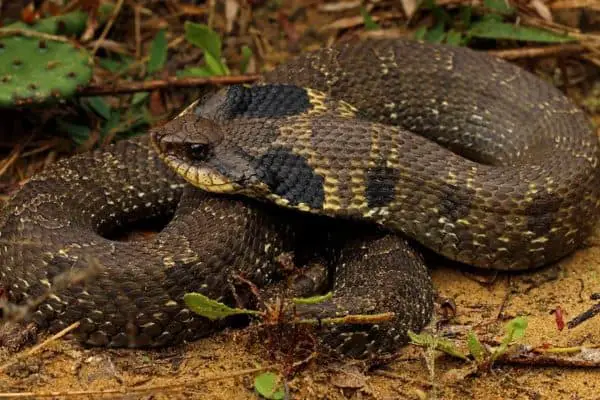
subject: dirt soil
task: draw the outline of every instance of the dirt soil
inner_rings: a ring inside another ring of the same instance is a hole
[[[19,356],[7,349],[0,349],[0,398],[42,398],[186,399],[191,398],[222,399],[258,399],[252,383],[258,372],[251,371],[272,366],[274,370],[289,372],[294,359],[274,361],[268,356],[268,347],[249,341],[251,330],[233,330],[189,344],[161,350],[113,350],[84,348],[68,337],[52,341],[35,354]],[[600,346],[600,315],[588,320],[571,329],[559,327],[598,302],[589,298],[593,293],[600,292],[600,227],[584,248],[556,264],[533,272],[517,274],[483,274],[447,265],[432,265],[432,276],[440,297],[455,303],[455,315],[446,320],[448,308],[439,308],[435,319],[442,322],[427,329],[440,337],[450,338],[460,350],[466,351],[466,335],[473,330],[484,343],[497,345],[503,336],[505,323],[516,316],[526,316],[528,323],[525,336],[517,341],[535,348],[556,347]],[[306,399],[600,399],[600,368],[544,366],[534,360],[528,366],[499,360],[490,370],[470,373],[474,364],[417,346],[410,345],[401,349],[396,359],[388,365],[367,370],[358,362],[325,363],[318,357],[299,367],[284,381],[291,399]],[[260,63],[266,65],[278,64],[293,53],[331,43],[334,32],[361,24],[362,19],[340,14],[324,14],[311,5],[296,13],[282,6],[293,25],[275,23],[271,12],[255,11],[251,35],[268,37],[269,48],[263,48]],[[401,27],[385,30],[383,34],[397,36],[407,35],[407,29]],[[533,64],[525,63],[531,69],[546,70],[544,63],[555,64],[552,59]],[[225,40],[225,46],[240,47],[236,37]],[[378,15],[380,21],[397,16],[393,11]],[[581,101],[581,91],[570,87],[569,94]],[[306,22],[311,20],[313,28],[307,27]],[[595,82],[583,82],[588,88]]]

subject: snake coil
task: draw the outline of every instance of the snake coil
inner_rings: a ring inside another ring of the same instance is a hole
[[[557,89],[515,66],[473,50],[401,40],[377,40],[336,46],[304,54],[264,75],[260,84],[226,87],[192,104],[175,119],[151,132],[151,144],[146,137],[119,142],[107,148],[62,160],[30,180],[10,200],[0,220],[0,279],[10,301],[19,304],[52,292],[30,317],[38,324],[55,330],[80,320],[79,339],[91,345],[140,347],[166,345],[207,335],[226,324],[201,318],[186,308],[181,297],[188,292],[199,292],[229,304],[255,306],[250,291],[234,277],[241,276],[265,288],[286,276],[276,261],[283,252],[296,251],[302,240],[336,238],[336,255],[327,263],[333,296],[322,305],[304,310],[320,317],[393,311],[391,320],[368,326],[322,326],[323,343],[340,353],[362,356],[390,351],[407,340],[406,330],[420,330],[431,316],[433,289],[420,253],[403,238],[409,238],[450,259],[480,267],[510,270],[534,268],[560,259],[580,246],[596,222],[599,203],[598,140],[584,114]],[[110,239],[110,233],[143,218],[173,217],[159,234],[147,241],[121,242]],[[84,282],[57,288],[56,279],[67,271],[87,269],[92,256],[100,267]]]

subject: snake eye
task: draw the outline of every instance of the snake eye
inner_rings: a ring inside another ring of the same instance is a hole
[[[207,144],[201,144],[193,143],[195,144],[190,144],[187,149],[189,159],[190,158],[196,160],[204,160],[209,157],[210,146]]]

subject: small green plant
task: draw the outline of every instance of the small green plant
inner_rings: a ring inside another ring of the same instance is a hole
[[[146,67],[146,79],[149,79],[159,72],[163,70],[168,54],[168,44],[165,30],[161,29],[157,33],[150,46],[150,53]],[[132,107],[133,106],[143,105],[149,97],[149,92],[138,92],[133,95],[131,102]]]
[[[27,31],[4,28],[0,30],[0,107],[10,107],[53,102],[65,99],[73,95],[78,89],[87,85],[91,79],[93,63],[89,53],[64,38],[31,31]]]
[[[462,352],[456,347],[454,343],[449,340],[437,337],[433,335],[425,333],[416,333],[409,330],[408,334],[412,344],[423,347],[432,347],[447,354],[460,359],[467,361],[468,359],[467,355]]]
[[[240,65],[240,69],[241,73],[246,73],[251,58],[253,54],[252,50],[249,46],[244,45],[241,50],[242,56],[241,64]]]
[[[421,3],[420,8],[431,12],[435,22],[432,27],[421,26],[414,34],[416,39],[434,43],[444,43],[459,46],[465,46],[471,42],[473,38],[500,40],[510,40],[555,43],[566,42],[576,40],[566,34],[559,34],[546,30],[538,28],[518,25],[507,21],[516,17],[516,11],[506,0],[484,0],[483,5],[484,13],[476,14],[477,9],[469,5],[461,5],[454,11],[450,12],[442,7],[435,4],[435,0],[426,0]]]
[[[184,301],[186,305],[192,311],[202,316],[211,320],[216,320],[223,319],[230,316],[243,314],[259,316],[263,314],[262,312],[254,310],[235,308],[230,307],[222,303],[209,298],[206,296],[199,293],[186,293],[184,296]]]
[[[218,33],[211,29],[208,25],[195,23],[186,21],[184,25],[186,40],[197,47],[203,50],[204,55],[205,65],[201,67],[190,67],[181,72],[180,75],[195,76],[211,76],[228,75],[230,72],[227,66],[222,59],[222,46],[221,39]]]
[[[205,65],[198,67],[188,67],[178,72],[178,76],[182,76],[205,77],[230,75],[230,70],[222,57],[222,41],[218,33],[211,29],[208,25],[195,23],[186,21],[184,25],[185,33],[185,37],[188,42],[203,50]],[[250,47],[244,45],[241,49],[241,59],[239,68],[242,73],[246,72],[253,53]]]
[[[281,383],[281,377],[275,373],[269,372],[265,372],[256,376],[254,382],[254,387],[258,394],[267,399],[272,400],[281,400],[285,398],[285,389]]]
[[[506,332],[504,336],[500,346],[494,349],[491,355],[490,359],[492,363],[499,357],[505,353],[508,349],[510,343],[514,340],[519,339],[523,337],[528,324],[526,317],[517,317],[512,320],[506,325],[505,330]]]
[[[374,21],[372,17],[366,9],[365,7],[361,7],[360,9],[361,15],[363,18],[363,22],[366,30],[376,30],[380,29],[380,26]]]
[[[470,354],[466,354],[458,349],[453,342],[442,338],[438,338],[433,335],[427,334],[417,334],[413,332],[409,332],[409,336],[412,344],[424,347],[433,347],[438,350],[457,358],[464,360],[469,360],[469,356],[474,360],[479,370],[489,370],[495,361],[501,356],[506,353],[511,342],[524,336],[527,325],[527,319],[524,317],[517,317],[507,323],[505,327],[505,334],[499,346],[489,349],[481,343],[474,332],[469,332],[467,338],[467,346]]]
[[[7,28],[16,29],[22,29],[31,30],[43,33],[58,35],[78,35],[84,32],[88,18],[88,13],[80,10],[76,10],[65,14],[43,18],[31,25],[21,22],[15,22],[7,26]],[[97,19],[99,23],[105,22],[113,12],[115,5],[109,2],[105,2],[99,5],[97,15]]]
[[[244,314],[259,317],[268,321],[271,310],[262,311],[256,310],[233,308],[199,293],[185,293],[183,300],[189,309],[197,314],[212,320],[217,320],[226,318],[230,316]],[[299,319],[292,321],[296,324],[318,325],[325,324],[376,324],[388,320],[393,317],[393,313],[380,313],[376,314],[353,314],[337,317],[315,318],[307,318]],[[296,305],[305,304],[317,304],[325,302],[331,299],[332,293],[330,292],[326,294],[303,298],[293,298],[291,302]]]

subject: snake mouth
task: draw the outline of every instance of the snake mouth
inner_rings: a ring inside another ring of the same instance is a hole
[[[213,168],[208,166],[198,166],[183,160],[176,156],[167,154],[160,153],[160,156],[164,163],[190,184],[203,190],[215,193],[238,193],[242,188],[242,186],[234,182],[226,176]]]
[[[161,159],[166,165],[189,183],[198,188],[215,193],[230,193],[237,192],[241,186],[209,164],[212,157],[215,144],[220,141],[218,135],[202,134],[195,132],[190,132],[190,129],[181,129],[185,121],[177,121],[188,118],[180,117],[162,127],[154,129],[150,132],[151,143]],[[198,127],[198,120],[193,116],[195,125],[187,126]],[[175,122],[176,126],[168,126]]]

